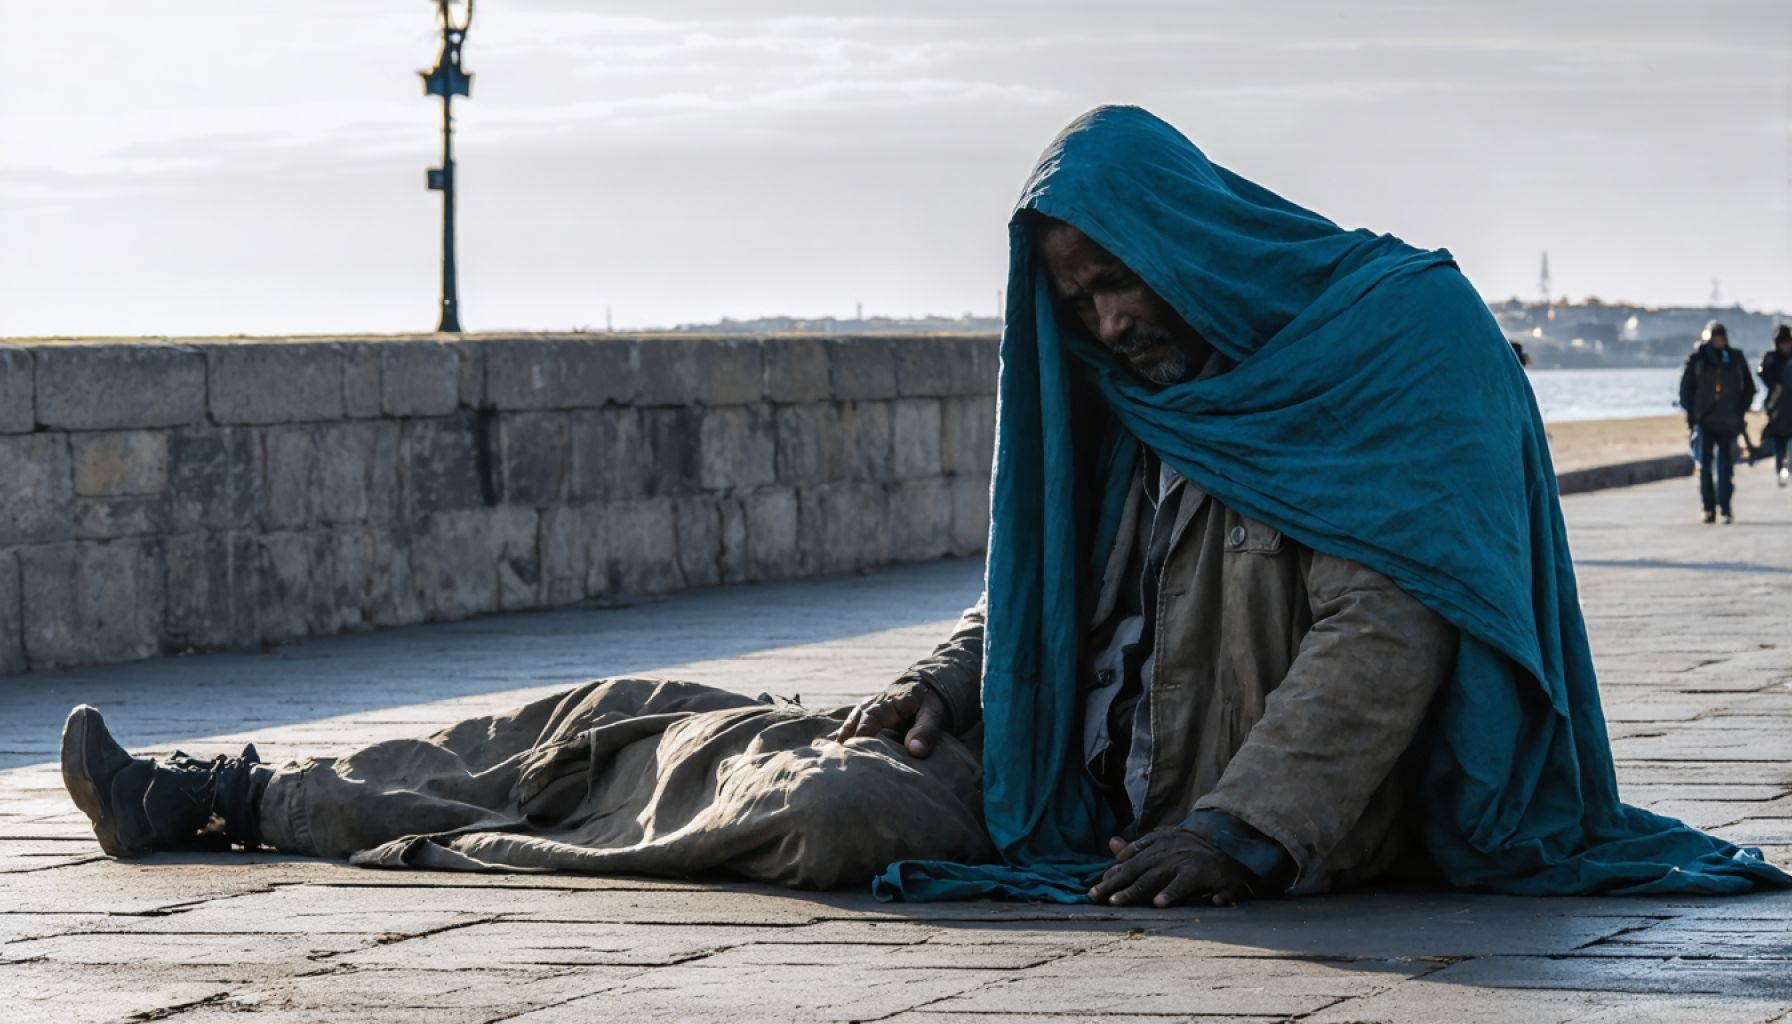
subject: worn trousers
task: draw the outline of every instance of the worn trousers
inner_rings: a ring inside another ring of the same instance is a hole
[[[1763,437],[1763,441],[1770,444],[1774,455],[1776,473],[1787,468],[1789,449],[1792,449],[1792,436],[1767,434]]]
[[[310,758],[277,768],[260,801],[262,842],[286,853],[348,858],[366,866],[499,871],[572,871],[684,877],[715,872],[799,888],[862,886],[892,861],[929,858],[978,863],[994,857],[981,818],[981,765],[975,747],[947,736],[929,758],[913,758],[894,733],[837,743],[823,739],[842,722],[847,709],[819,712],[773,697],[752,698],[696,683],[627,678],[596,681],[507,712],[463,721],[427,737],[381,742],[341,757]]]
[[[1737,433],[1720,433],[1701,429],[1699,437],[1699,470],[1700,490],[1703,509],[1708,512],[1721,509],[1723,514],[1730,515],[1734,484],[1733,479]]]

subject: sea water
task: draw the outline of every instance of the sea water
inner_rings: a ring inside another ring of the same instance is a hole
[[[1548,422],[1682,415],[1678,405],[1678,387],[1681,370],[1677,367],[1609,369],[1546,369],[1529,371],[1528,376],[1544,420]]]

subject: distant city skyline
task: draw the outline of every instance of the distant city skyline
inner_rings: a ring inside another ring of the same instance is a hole
[[[1139,102],[1176,124],[1218,162],[1336,220],[1451,249],[1488,301],[1535,298],[1544,250],[1557,294],[1655,306],[1701,306],[1720,282],[1722,301],[1761,310],[1792,310],[1792,4],[1777,0],[1436,3],[1269,0],[1265,2],[985,3],[666,0],[647,9],[593,0],[483,0],[466,55],[474,96],[457,104],[462,322],[469,331],[614,326],[620,330],[771,316],[992,316],[1006,273],[1006,215],[1039,150],[1068,119],[1101,102]],[[320,0],[299,10],[208,0],[173,6],[0,0],[9,40],[0,50],[0,335],[181,335],[423,331],[435,325],[439,196],[424,189],[424,170],[439,157],[438,111],[415,77],[435,56],[432,5],[421,0]]]

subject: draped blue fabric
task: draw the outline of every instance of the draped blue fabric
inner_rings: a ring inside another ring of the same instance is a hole
[[[1003,864],[897,863],[874,883],[881,897],[916,900],[987,895],[1075,901],[1105,866],[1112,822],[1081,763],[1077,738],[1079,595],[1111,524],[1138,443],[1223,502],[1316,550],[1355,560],[1385,574],[1460,630],[1460,656],[1417,741],[1424,776],[1419,809],[1426,848],[1450,884],[1516,894],[1735,892],[1792,881],[1753,852],[1620,801],[1544,429],[1522,370],[1484,304],[1444,250],[1421,251],[1391,236],[1344,229],[1214,164],[1172,127],[1139,108],[1101,107],[1075,122],[1043,153],[1011,223],[1009,300],[1001,356],[983,689],[986,822]],[[1179,315],[1237,364],[1225,374],[1160,390],[1144,384],[1057,315],[1025,210],[1075,225],[1142,277]]]

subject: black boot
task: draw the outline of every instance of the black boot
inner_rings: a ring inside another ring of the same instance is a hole
[[[272,772],[261,764],[252,744],[239,759],[221,756],[205,762],[177,752],[165,762],[131,756],[109,733],[98,710],[82,704],[71,712],[61,736],[61,768],[65,786],[77,806],[89,817],[102,848],[111,856],[130,859],[157,850],[238,844],[250,849],[259,845],[258,804]]]

